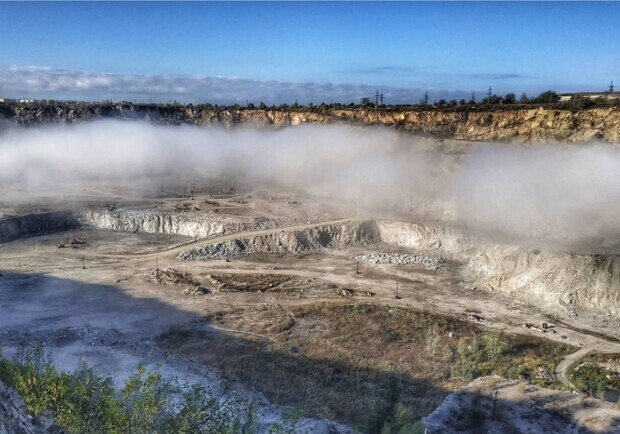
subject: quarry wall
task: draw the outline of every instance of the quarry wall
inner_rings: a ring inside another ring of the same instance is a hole
[[[38,233],[70,229],[78,227],[79,223],[72,211],[55,211],[45,213],[24,215],[24,216],[9,217],[0,219],[0,243],[8,242],[23,237]]]
[[[377,224],[383,242],[405,247],[434,252],[459,263],[458,274],[468,286],[496,293],[533,305],[549,314],[575,314],[578,308],[620,318],[620,257],[612,255],[582,254],[533,249],[521,246],[497,243],[465,234],[457,230],[441,226],[430,226],[401,222],[379,222]]]
[[[541,107],[480,110],[417,110],[413,109],[401,110],[393,108],[376,110],[359,108],[345,109],[328,109],[320,111],[294,110],[277,110],[212,108],[187,106],[168,106],[121,104],[105,106],[97,104],[80,103],[75,105],[40,105],[32,104],[0,105],[0,117],[24,125],[43,123],[77,123],[82,121],[106,118],[115,119],[137,119],[159,124],[221,125],[227,127],[246,125],[265,127],[282,127],[313,123],[317,124],[340,122],[358,125],[379,125],[397,129],[415,134],[461,140],[514,140],[524,142],[548,141],[552,140],[573,142],[591,140],[599,140],[609,142],[620,142],[620,107],[593,108],[577,111],[565,109],[550,109]]]
[[[498,294],[533,305],[550,314],[574,314],[580,309],[620,318],[620,257],[616,255],[584,254],[534,249],[517,245],[494,242],[461,232],[457,229],[436,225],[425,225],[407,222],[372,220],[320,225],[297,230],[269,231],[251,236],[244,236],[186,251],[181,254],[181,259],[221,259],[230,255],[260,253],[276,253],[291,254],[307,252],[323,248],[341,248],[352,245],[368,245],[380,243],[412,249],[439,256],[457,264],[457,272],[465,285]],[[219,218],[188,214],[129,210],[121,211],[48,212],[0,220],[0,243],[44,232],[63,230],[84,226],[117,231],[184,235],[194,238],[208,238],[218,235],[273,228],[273,222],[255,221],[238,221],[224,217]]]

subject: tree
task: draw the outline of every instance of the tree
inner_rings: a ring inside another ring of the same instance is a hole
[[[259,105],[259,109],[264,110],[268,109],[267,108],[266,104],[262,101],[260,101]]]
[[[543,104],[552,103],[558,102],[560,100],[560,96],[555,92],[550,90],[543,92],[536,98],[536,102],[543,103]]]
[[[370,105],[370,99],[367,97],[363,97],[362,99],[361,97],[360,104],[361,106],[365,107],[369,105]]]
[[[570,102],[570,106],[575,109],[579,110],[586,109],[588,108],[596,105],[596,103],[593,99],[586,97],[582,95],[576,95],[571,98]]]
[[[514,104],[516,101],[516,97],[514,93],[507,93],[503,99],[503,103],[506,104]]]
[[[524,93],[523,92],[519,100],[519,102],[522,104],[528,104],[530,101],[526,94]]]

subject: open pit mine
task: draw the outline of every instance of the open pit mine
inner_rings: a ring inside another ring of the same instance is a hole
[[[200,111],[194,108],[146,109],[119,106],[109,113],[84,105],[80,109],[23,107],[4,109],[0,143],[0,378],[0,433],[80,432],[68,409],[97,402],[35,387],[62,371],[72,378],[110,379],[111,392],[139,403],[139,379],[154,373],[169,395],[147,425],[157,432],[174,432],[178,419],[191,420],[187,394],[197,390],[215,400],[208,417],[237,421],[236,432],[381,433],[523,432],[542,433],[620,433],[620,156],[620,113],[617,108],[569,111],[538,109],[460,113],[344,110],[323,114],[256,111]],[[129,424],[147,423],[127,410]],[[118,432],[93,424],[92,432]],[[201,432],[199,424],[179,432]]]

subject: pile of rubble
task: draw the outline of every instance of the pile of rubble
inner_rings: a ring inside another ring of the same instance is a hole
[[[210,293],[209,289],[202,286],[200,282],[190,273],[179,271],[172,268],[168,268],[164,269],[158,269],[148,274],[147,277],[150,281],[161,285],[172,286],[185,286],[183,293],[187,295],[202,295]]]
[[[244,247],[236,239],[232,242],[222,242],[206,245],[199,248],[188,250],[183,252],[178,256],[183,260],[208,260],[227,259],[231,256],[238,255],[244,252]]]
[[[432,255],[419,255],[395,253],[378,252],[356,257],[357,260],[375,264],[418,264],[423,266],[427,270],[434,271],[441,267],[443,260],[441,257]]]

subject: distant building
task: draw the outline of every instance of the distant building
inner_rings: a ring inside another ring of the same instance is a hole
[[[35,101],[32,99],[19,99],[18,102],[21,103],[31,103]]]
[[[5,99],[4,98],[0,98],[0,103],[5,103]]]
[[[579,97],[577,96],[593,99],[601,98],[602,99],[616,99],[620,98],[620,92],[577,92],[575,93],[565,93],[559,94],[560,98],[560,101],[570,101],[574,97]]]

